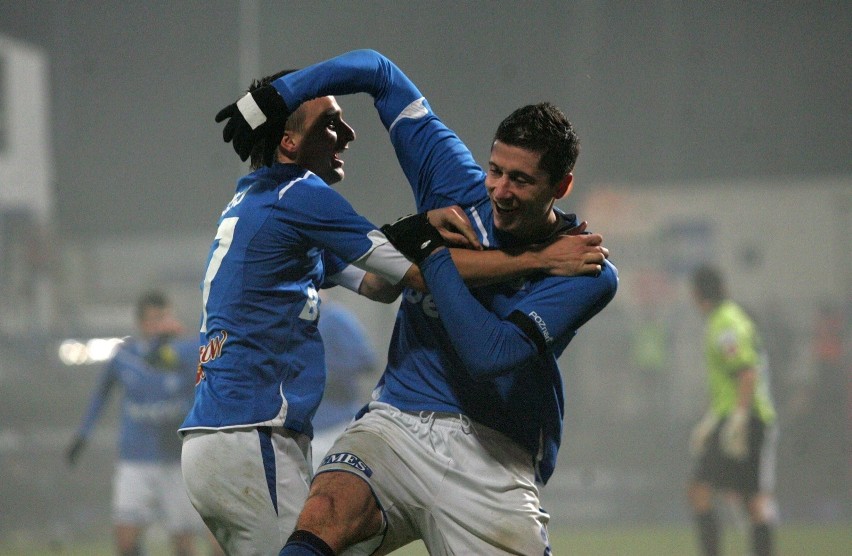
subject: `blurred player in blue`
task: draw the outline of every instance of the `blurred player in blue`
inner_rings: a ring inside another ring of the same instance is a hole
[[[355,212],[352,206],[330,186],[344,179],[342,155],[356,135],[343,119],[341,109],[333,95],[315,95],[291,112],[265,113],[262,108],[279,95],[268,85],[277,75],[253,84],[249,93],[217,114],[217,121],[227,120],[222,137],[233,142],[243,160],[250,158],[253,171],[238,181],[236,193],[221,215],[202,284],[201,348],[195,402],[182,426],[183,442],[182,467],[190,499],[228,554],[275,554],[291,533],[307,494],[312,475],[311,454],[312,420],[323,395],[325,372],[323,344],[316,325],[321,313],[318,289],[338,284],[376,301],[395,301],[404,285],[423,289],[420,271],[391,245],[381,231]],[[462,250],[458,257],[477,261],[466,266],[460,259],[463,276],[492,280],[497,268],[485,262],[497,262],[507,277],[532,268],[560,267],[543,261],[542,251],[551,252],[553,245],[519,257],[508,253]],[[447,238],[478,247],[478,241],[463,212],[444,211],[433,217]],[[600,237],[577,243],[575,251],[600,253]]]
[[[692,452],[696,460],[694,473],[688,489],[688,497],[695,519],[702,553],[708,556],[718,555],[720,531],[714,505],[716,493],[726,493],[747,509],[751,522],[752,552],[755,556],[771,556],[773,552],[773,528],[777,518],[774,490],[777,437],[776,414],[769,388],[767,356],[754,322],[742,308],[728,298],[721,273],[715,267],[704,265],[695,270],[692,277],[692,289],[695,302],[706,319],[704,346],[708,377],[709,407],[704,417],[694,428],[690,439]]]
[[[326,386],[322,401],[313,420],[315,434],[312,443],[313,463],[315,471],[326,452],[363,404],[364,383],[369,377],[374,382],[379,370],[378,356],[362,323],[356,314],[340,301],[333,299],[331,289],[324,289],[319,292],[322,303],[322,316],[318,322],[318,328],[323,340],[327,371]]]
[[[386,368],[370,404],[337,441],[322,462],[295,531],[280,554],[333,554],[366,539],[353,553],[386,553],[421,537],[431,554],[548,554],[547,515],[539,506],[539,489],[552,475],[562,432],[563,391],[556,360],[581,326],[611,300],[617,288],[617,273],[600,248],[574,278],[533,273],[516,280],[468,289],[428,220],[448,205],[462,205],[484,247],[517,249],[550,241],[563,234],[585,230],[585,224],[553,207],[556,200],[570,193],[579,141],[561,111],[546,103],[522,107],[502,122],[494,138],[487,171],[480,169],[463,143],[435,116],[422,94],[393,63],[374,51],[354,51],[276,80],[261,112],[285,111],[319,95],[369,92],[411,185],[419,214],[382,229],[405,254],[420,264],[430,293],[406,289],[392,339]],[[242,129],[238,143],[252,142],[261,132]]]
[[[168,299],[161,291],[150,291],[141,295],[136,304],[136,318],[139,334],[124,341],[106,365],[78,431],[67,452],[67,459],[72,466],[76,465],[88,439],[114,391],[122,389],[118,457],[113,484],[113,515],[115,540],[118,553],[123,556],[143,554],[142,539],[146,528],[157,520],[169,531],[176,555],[194,555],[197,535],[205,530],[204,524],[192,506],[184,488],[180,465],[181,443],[175,431],[192,405],[198,350],[196,339],[179,339],[185,332]],[[214,540],[210,538],[213,553],[221,553]]]

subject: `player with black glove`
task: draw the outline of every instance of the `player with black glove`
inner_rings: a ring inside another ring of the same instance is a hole
[[[216,123],[228,120],[223,130],[223,141],[230,142],[242,161],[247,160],[253,148],[259,141],[266,140],[267,148],[263,161],[266,166],[272,166],[277,145],[284,132],[287,119],[292,112],[272,85],[266,85],[257,88],[219,111],[215,118]],[[280,74],[282,75],[294,70],[288,70]]]

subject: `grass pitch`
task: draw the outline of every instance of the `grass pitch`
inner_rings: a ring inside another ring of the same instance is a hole
[[[687,526],[665,527],[621,527],[574,529],[563,528],[551,535],[553,554],[560,556],[698,556],[693,531]],[[778,556],[847,556],[852,553],[852,528],[851,524],[815,525],[786,524],[779,528],[776,540]],[[0,538],[0,556],[49,556],[54,554],[69,556],[110,556],[114,553],[108,533],[95,538],[40,540],[21,537],[16,539]],[[748,541],[740,531],[727,530],[722,545],[724,555],[737,556],[748,554]],[[171,556],[164,534],[155,530],[148,537],[147,556]],[[428,556],[423,543],[415,543],[395,552],[397,556]],[[199,555],[205,555],[203,549],[199,545]]]

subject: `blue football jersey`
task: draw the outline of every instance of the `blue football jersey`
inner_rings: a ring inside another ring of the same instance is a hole
[[[541,481],[546,482],[553,470],[561,436],[564,403],[562,380],[556,361],[579,327],[607,304],[617,288],[617,271],[607,262],[600,277],[555,277],[542,275],[468,291],[446,253],[428,258],[422,270],[432,293],[425,294],[406,288],[389,347],[387,366],[374,394],[377,399],[409,411],[429,410],[462,413],[505,434],[530,451]],[[273,85],[292,108],[313,97],[364,92],[370,94],[413,192],[418,212],[455,204],[466,208],[484,247],[517,247],[517,240],[494,229],[491,207],[484,184],[486,175],[457,135],[440,121],[418,89],[391,61],[371,49],[351,52],[275,80]],[[523,329],[509,317],[519,313],[535,330]],[[576,217],[560,214],[566,228],[576,224]]]
[[[325,372],[323,345],[316,325],[321,305],[317,291],[327,278],[372,250],[383,239],[370,234],[377,228],[358,214],[344,198],[313,173],[292,164],[277,164],[257,170],[239,180],[234,197],[221,214],[215,239],[210,250],[202,288],[201,343],[195,402],[180,430],[227,428],[258,425],[284,427],[312,436],[311,419],[323,395]]]
[[[133,338],[124,341],[105,366],[79,429],[80,436],[88,438],[114,391],[121,390],[118,459],[129,461],[172,463],[180,460],[181,442],[175,431],[192,404],[198,352],[197,342],[193,340],[173,341],[165,344]]]

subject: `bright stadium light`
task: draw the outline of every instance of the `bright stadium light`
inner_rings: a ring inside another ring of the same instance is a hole
[[[118,345],[125,341],[121,338],[94,338],[84,342],[73,339],[68,339],[61,342],[58,349],[58,357],[62,363],[69,366],[86,365],[94,364],[102,362],[110,358]]]

